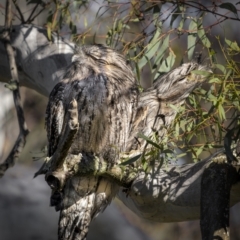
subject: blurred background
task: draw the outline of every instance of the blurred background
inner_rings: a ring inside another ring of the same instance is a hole
[[[31,90],[21,87],[21,93],[27,125],[31,132],[28,136],[26,145],[18,163],[12,168],[8,170],[4,177],[0,180],[0,240],[7,240],[19,239],[24,240],[52,240],[57,239],[58,212],[49,207],[50,190],[42,176],[33,179],[34,174],[42,164],[41,157],[44,157],[44,149],[47,144],[44,126],[45,111],[48,99]],[[141,219],[124,206],[117,198],[107,209],[94,220],[90,228],[88,240],[102,239],[117,240],[125,239],[156,240],[168,240],[173,239],[196,240],[201,239],[199,221],[176,223],[159,223],[149,222]],[[78,34],[74,38],[81,43],[104,43],[111,40],[111,32],[109,27],[112,23],[114,9],[119,8],[118,12],[124,18],[131,7],[138,19],[145,17],[144,21],[130,22],[132,32],[125,33],[125,41],[130,41],[138,34],[142,35],[142,29],[150,36],[153,29],[151,13],[145,16],[132,7],[137,1],[116,1],[116,5],[112,5],[111,11],[103,14],[107,7],[106,1],[77,1],[87,5],[74,12],[75,4],[71,5],[72,9],[71,17],[75,22]],[[4,161],[11,149],[18,134],[18,125],[11,92],[0,83],[1,106],[0,111],[0,162]],[[221,24],[217,16],[209,14],[204,20],[204,25],[212,27],[208,35],[215,52],[218,52],[218,63],[226,63],[216,36],[225,37],[239,42],[238,28],[240,23],[235,21],[225,21]],[[188,34],[178,36],[176,32],[170,39],[171,44],[168,48],[167,58],[171,47],[176,57],[171,67],[177,66],[181,63],[189,60]],[[240,240],[240,205],[238,204],[231,209],[231,240]],[[144,87],[151,86],[153,78],[149,77],[151,69],[147,66],[141,69],[140,81]],[[168,31],[171,20],[166,18],[171,12],[168,6],[163,5],[161,12],[164,34]],[[48,8],[35,19],[34,23],[38,25],[48,27],[46,21],[52,17]],[[196,48],[192,57],[202,55],[204,62],[212,61],[201,45],[196,44]],[[33,5],[27,5],[25,0],[19,0],[18,4],[26,17],[33,10]],[[61,27],[60,35],[71,39],[74,28],[66,24]],[[112,41],[110,45],[124,52],[126,46],[120,41]],[[4,24],[4,12],[5,4],[1,0],[0,7],[0,25]],[[230,14],[230,18],[235,16],[232,11],[226,8],[217,10],[219,14]],[[189,8],[187,11],[190,17],[184,24],[189,26],[189,20],[198,10]],[[210,5],[228,3],[229,1],[211,1]],[[95,24],[96,15],[101,16],[100,25]],[[179,27],[180,19],[172,24],[172,28]],[[209,1],[199,1],[207,5]],[[17,16],[14,23],[19,23]],[[93,35],[98,28],[98,35]],[[230,1],[234,5],[238,1]],[[185,162],[191,161],[186,157]],[[34,162],[33,158],[40,158]],[[185,1],[190,3],[195,1]]]

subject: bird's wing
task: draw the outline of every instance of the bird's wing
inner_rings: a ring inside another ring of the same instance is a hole
[[[61,82],[60,81],[53,89],[50,95],[48,105],[47,104],[45,123],[47,132],[48,142],[48,156],[51,157],[56,150],[59,140],[59,139],[63,126],[64,117],[65,113],[64,105],[63,99],[64,101],[64,95],[65,83]]]

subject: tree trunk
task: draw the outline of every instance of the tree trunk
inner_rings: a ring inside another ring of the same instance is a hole
[[[236,183],[239,179],[239,175],[234,167],[230,164],[225,162],[221,163],[213,162],[205,170],[202,176],[201,187],[201,218],[200,222],[202,237],[203,240],[208,240],[217,239],[228,240],[230,239],[229,226],[229,217],[230,197],[230,193],[232,185]]]

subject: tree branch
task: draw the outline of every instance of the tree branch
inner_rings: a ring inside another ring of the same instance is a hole
[[[118,196],[125,205],[142,218],[152,221],[161,222],[171,222],[195,220],[200,218],[201,185],[203,174],[207,174],[215,163],[226,161],[226,156],[222,150],[212,156],[197,163],[193,164],[186,164],[181,166],[171,165],[159,168],[159,165],[155,165],[152,170],[147,173],[138,169],[127,166],[116,165],[109,169],[107,163],[96,157],[93,158],[85,154],[73,155],[68,155],[63,166],[66,172],[72,172],[73,175],[85,176],[90,175],[101,176],[109,178],[116,182],[123,187],[119,192]],[[233,186],[231,190],[231,198],[230,205],[232,206],[238,202],[240,197],[240,184],[235,178]],[[208,209],[209,204],[206,203],[203,209]],[[44,170],[48,171],[47,166]],[[39,174],[47,173],[44,171]],[[127,192],[123,189],[128,188]],[[240,176],[235,174],[234,176]]]
[[[11,12],[11,0],[7,0],[6,3],[5,29],[2,35],[2,39],[4,40],[5,46],[7,52],[9,63],[11,75],[11,79],[9,83],[5,85],[13,92],[13,96],[19,124],[19,132],[20,130],[18,137],[12,150],[7,158],[0,166],[0,177],[2,177],[7,169],[15,164],[15,163],[18,159],[21,152],[24,146],[26,141],[26,137],[29,132],[27,128],[22,107],[19,89],[19,82],[17,68],[15,60],[14,53],[13,49],[10,43],[10,32],[12,19]]]

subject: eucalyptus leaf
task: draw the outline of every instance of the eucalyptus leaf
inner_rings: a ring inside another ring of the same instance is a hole
[[[194,19],[192,19],[189,25],[189,29],[187,45],[188,47],[188,59],[190,60],[192,59],[195,48],[197,36],[196,34],[197,32],[197,21]]]
[[[199,27],[198,31],[197,32],[198,36],[202,42],[203,44],[206,48],[210,48],[211,47],[211,43],[207,37],[204,29],[202,25],[202,23]]]
[[[240,50],[240,49],[236,41],[232,42],[230,40],[226,39],[225,40],[225,41],[231,49],[239,52]]]
[[[161,150],[162,149],[158,144],[154,142],[149,138],[146,136],[140,133],[138,136],[143,139],[147,141],[147,143],[148,143]]]
[[[232,12],[237,16],[238,16],[236,7],[231,3],[229,2],[225,3],[223,3],[218,6],[221,8],[223,8],[228,10]]]
[[[125,166],[131,164],[135,162],[140,158],[142,154],[138,154],[140,155],[137,155],[125,161],[120,163],[120,165]]]

